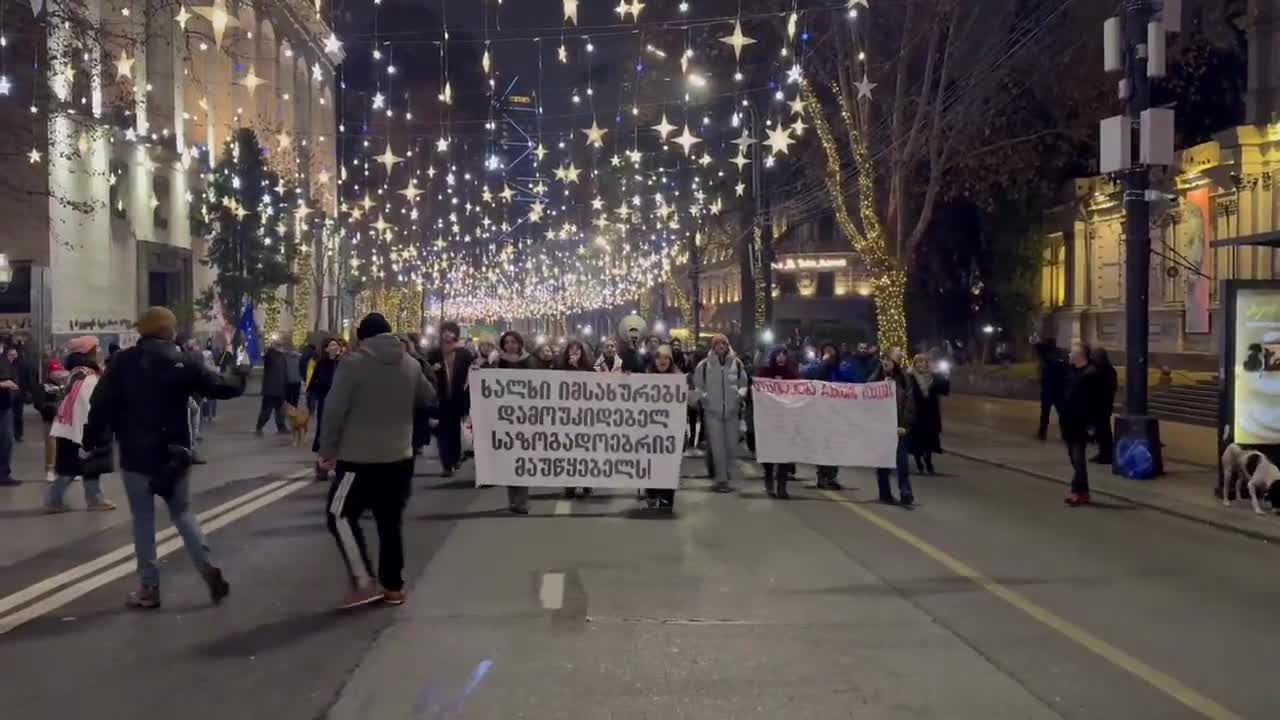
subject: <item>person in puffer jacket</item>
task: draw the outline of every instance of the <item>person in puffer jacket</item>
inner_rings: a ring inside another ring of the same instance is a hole
[[[704,412],[708,444],[715,470],[712,489],[721,493],[730,492],[739,441],[741,406],[750,381],[749,374],[733,350],[726,336],[719,334],[712,338],[710,355],[700,362],[694,372],[694,385]]]
[[[66,367],[71,369],[67,390],[58,407],[50,432],[55,444],[55,479],[47,492],[44,507],[46,512],[53,513],[69,511],[64,498],[67,489],[77,476],[82,477],[86,509],[92,511],[107,511],[116,509],[116,505],[105,499],[101,490],[99,462],[86,464],[80,456],[84,428],[90,412],[90,400],[98,383],[101,371],[98,364],[98,338],[94,336],[81,336],[70,341]],[[109,459],[110,448],[104,449]]]

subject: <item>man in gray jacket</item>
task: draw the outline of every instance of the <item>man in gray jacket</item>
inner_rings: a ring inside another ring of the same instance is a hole
[[[325,420],[320,431],[320,469],[336,472],[328,497],[328,523],[350,575],[353,588],[341,607],[351,608],[382,600],[395,606],[404,602],[402,521],[414,471],[413,420],[415,410],[435,403],[436,391],[417,361],[408,355],[383,315],[371,312],[357,327],[358,349],[339,365],[325,403]],[[359,519],[366,509],[373,511],[379,539],[378,588],[369,559]]]

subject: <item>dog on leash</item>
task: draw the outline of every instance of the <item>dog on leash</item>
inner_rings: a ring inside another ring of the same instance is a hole
[[[1234,443],[1226,448],[1221,459],[1224,482],[1223,491],[1223,505],[1231,507],[1230,495],[1235,494],[1243,498],[1246,486],[1255,512],[1260,515],[1264,514],[1259,498],[1264,495],[1274,511],[1280,511],[1280,469],[1261,452],[1254,450],[1247,450]]]
[[[291,444],[295,447],[302,447],[309,427],[310,413],[305,407],[290,405],[286,404],[285,410],[291,435]]]

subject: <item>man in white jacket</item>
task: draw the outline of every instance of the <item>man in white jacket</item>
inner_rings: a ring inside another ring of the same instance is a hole
[[[699,363],[693,374],[694,385],[704,411],[708,446],[714,468],[713,490],[723,493],[730,492],[739,441],[741,403],[750,382],[748,372],[732,349],[726,335],[715,335],[712,340],[710,355]]]

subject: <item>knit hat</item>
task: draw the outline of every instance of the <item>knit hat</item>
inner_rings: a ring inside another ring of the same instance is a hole
[[[68,352],[75,354],[87,354],[92,352],[99,347],[99,340],[96,336],[90,335],[75,337],[68,344]]]
[[[138,322],[138,331],[140,336],[146,338],[156,338],[173,341],[176,336],[177,320],[173,312],[163,306],[155,306],[148,309]]]
[[[374,312],[367,315],[362,319],[357,328],[357,339],[362,340],[381,334],[390,333],[392,329],[388,321],[382,314]]]

